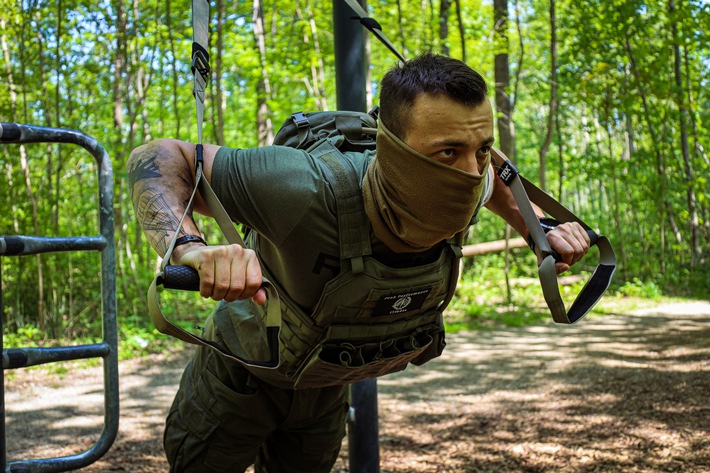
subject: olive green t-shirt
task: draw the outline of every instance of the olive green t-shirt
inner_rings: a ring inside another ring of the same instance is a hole
[[[340,272],[338,226],[335,197],[318,160],[302,150],[277,145],[258,148],[236,149],[223,147],[218,150],[213,166],[211,182],[216,194],[232,219],[247,226],[256,233],[261,263],[282,290],[303,309],[307,310],[315,306],[326,283]],[[358,153],[343,153],[353,165],[357,179],[361,181],[374,152]]]

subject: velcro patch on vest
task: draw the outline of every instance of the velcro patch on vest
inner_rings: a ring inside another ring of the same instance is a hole
[[[373,316],[381,316],[397,314],[409,311],[420,309],[424,303],[432,287],[409,292],[383,295],[377,303],[372,313]]]

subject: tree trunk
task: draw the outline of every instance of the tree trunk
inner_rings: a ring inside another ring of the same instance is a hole
[[[464,27],[460,0],[455,0],[456,12],[458,28],[460,37],[462,53],[461,59],[465,64],[467,61],[466,46],[465,33],[465,29]]]
[[[700,230],[695,191],[694,167],[690,156],[687,121],[688,112],[685,103],[683,81],[681,69],[681,57],[678,34],[678,29],[675,14],[675,0],[669,0],[669,17],[671,24],[674,59],[674,76],[676,88],[676,98],[679,115],[679,123],[682,159],[684,166],[684,176],[686,184],[686,196],[689,214],[690,236],[689,242],[691,257],[690,263],[692,272],[703,252],[700,246]]]
[[[178,102],[178,92],[179,86],[176,53],[175,45],[172,27],[171,12],[171,0],[165,0],[166,15],[166,26],[168,34],[168,38],[171,61],[171,71],[173,91],[172,100],[172,104],[176,122],[175,131],[175,136],[180,138],[181,130],[181,119]],[[136,227],[140,233],[139,227],[137,224]]]
[[[618,179],[616,165],[616,161],[614,157],[613,144],[615,140],[612,124],[613,120],[612,104],[610,103],[612,95],[611,91],[607,88],[605,104],[605,120],[607,125],[606,132],[607,152],[609,163],[609,169],[612,188],[612,202],[613,206],[612,213],[613,218],[619,240],[619,246],[616,248],[624,281],[628,278],[627,268],[629,267],[626,257],[625,248],[626,248],[623,227],[622,229],[621,213],[619,209],[619,201],[617,183]],[[600,209],[600,213],[607,213],[606,209]],[[596,200],[601,201],[601,191]]]
[[[31,187],[31,178],[25,149],[22,147],[20,151],[20,161],[25,183],[25,189],[32,206],[32,218],[35,235],[40,235],[40,231],[38,205],[38,201]],[[41,253],[35,256],[37,267],[37,277],[38,309],[37,313],[39,327],[43,332],[46,328],[45,299],[45,294],[43,268],[43,261]],[[47,90],[46,68],[44,54],[44,40],[41,26],[40,9],[38,8],[35,13],[36,22],[37,26],[36,35],[38,43],[38,55],[41,84],[42,90]],[[45,104],[43,115],[45,119],[45,126],[52,127],[52,121],[50,111],[47,103],[43,101]]]
[[[659,218],[661,224],[660,267],[661,271],[665,272],[665,260],[666,244],[664,232],[666,219],[671,222],[675,221],[667,201],[666,194],[666,182],[665,161],[661,152],[660,146],[654,145],[654,149],[656,157],[656,171],[659,177],[659,187],[657,192],[658,208],[660,213]],[[644,118],[646,122],[648,130],[651,136],[651,141],[655,144],[660,143],[656,131],[653,121],[651,120],[652,112],[649,105],[647,96],[643,87],[643,82],[640,77],[631,45],[629,36],[627,34],[624,39],[624,44],[630,63],[633,75],[637,83],[644,111]]]
[[[397,9],[398,27],[399,37],[401,44],[401,48],[400,52],[406,59],[408,54],[406,45],[406,41],[407,35],[405,31],[402,10],[401,0],[397,0],[396,3]],[[369,34],[365,36],[369,38]],[[424,5],[421,6],[424,7]]]
[[[507,22],[508,9],[507,0],[494,0],[494,32],[496,44],[495,48],[496,52],[494,61],[495,81],[495,94],[497,125],[499,137],[498,147],[514,163],[511,132],[511,104],[508,90],[510,81],[509,68]]]
[[[550,30],[550,97],[546,136],[539,153],[539,185],[542,190],[546,190],[546,157],[554,135],[554,125],[557,107],[557,50],[556,29],[555,6],[555,0],[549,0]]]
[[[495,53],[494,64],[496,113],[499,138],[498,148],[514,163],[511,127],[511,103],[508,89],[510,80],[508,51],[509,47],[507,30],[508,14],[508,7],[507,0],[494,0],[494,23]],[[510,253],[508,245],[506,245],[505,254],[505,275],[507,302],[512,304],[512,290],[510,286]],[[506,224],[505,233],[505,240],[509,241],[511,234],[510,227]]]
[[[214,65],[215,75],[215,88],[214,99],[211,103],[217,112],[212,115],[216,115],[217,123],[213,126],[215,143],[221,146],[225,146],[224,125],[224,111],[225,109],[224,96],[222,88],[222,74],[224,42],[224,0],[217,0],[216,4],[217,8],[216,37],[216,49]]]
[[[273,128],[268,104],[271,94],[271,90],[268,72],[266,67],[267,63],[265,41],[264,15],[261,0],[253,0],[253,13],[254,37],[259,56],[259,62],[261,70],[261,76],[257,86],[257,128],[258,146],[263,146],[269,144],[273,141]]]
[[[314,17],[312,5],[307,1],[306,8],[306,17],[305,19],[299,3],[296,4],[296,14],[301,21],[307,21],[309,26],[310,36],[304,33],[304,42],[313,44],[313,57],[316,61],[310,60],[310,80],[304,76],[304,81],[311,97],[313,98],[316,104],[316,108],[323,111],[328,110],[327,100],[324,89],[325,85],[325,69],[323,61],[323,53],[321,50],[318,34],[317,24]]]
[[[450,55],[450,49],[448,43],[448,23],[449,11],[452,1],[453,0],[440,0],[439,8],[438,23],[439,50],[441,55],[448,56]]]

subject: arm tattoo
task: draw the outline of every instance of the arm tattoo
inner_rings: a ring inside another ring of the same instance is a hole
[[[179,223],[179,219],[177,218],[161,193],[150,190],[146,190],[139,196],[136,206],[136,214],[142,227],[145,232],[152,232],[150,235],[151,244],[162,256],[167,252],[167,239],[177,230]],[[179,233],[185,233],[181,228]]]
[[[166,253],[170,239],[176,233],[185,234],[185,230],[179,228],[181,213],[187,207],[192,186],[189,180],[189,169],[181,168],[179,159],[172,154],[174,150],[165,148],[155,143],[150,143],[131,156],[128,174],[129,185],[137,218],[152,247],[163,257]],[[192,221],[189,215],[186,221]]]
[[[129,186],[132,192],[136,183],[143,180],[162,177],[162,175],[159,171],[159,168],[156,162],[157,156],[154,152],[147,150],[140,154],[134,165],[129,170],[128,176],[129,180]]]

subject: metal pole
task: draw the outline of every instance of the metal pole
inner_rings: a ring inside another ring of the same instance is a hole
[[[348,110],[365,112],[367,105],[366,96],[365,29],[360,24],[351,8],[342,0],[333,0],[334,47],[335,55],[337,110]],[[357,0],[366,9],[366,0]]]
[[[6,424],[5,412],[4,367],[0,373],[0,465],[1,471],[5,471],[7,462],[6,439],[6,433],[5,422]],[[4,320],[3,289],[2,286],[2,259],[0,256],[0,353],[3,353],[3,346]]]
[[[333,11],[334,37],[337,106],[337,110],[367,111],[366,87],[365,31],[348,5],[342,0],[333,0]],[[380,473],[379,460],[379,444],[377,394],[377,379],[371,379],[352,384],[350,391],[350,400],[351,404],[348,422],[349,464],[350,473]],[[366,0],[359,0],[360,4],[366,9]]]

